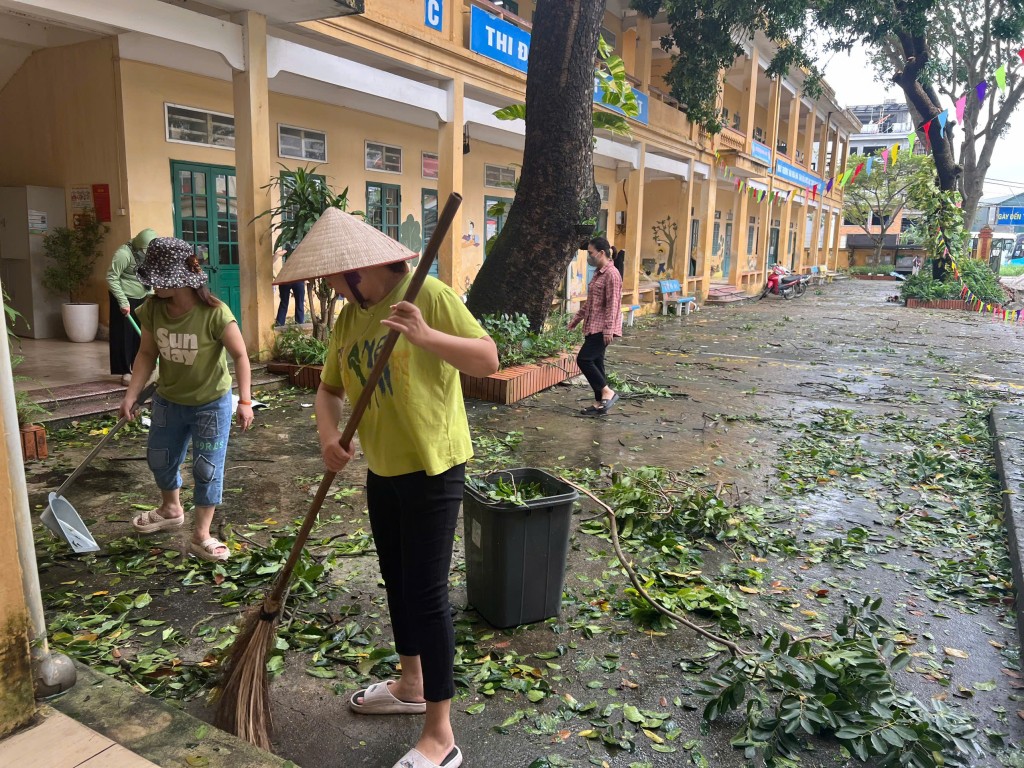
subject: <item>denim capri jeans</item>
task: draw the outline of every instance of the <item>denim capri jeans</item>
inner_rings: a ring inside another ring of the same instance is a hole
[[[151,427],[149,432],[147,458],[157,484],[163,492],[180,488],[182,484],[180,468],[186,457],[191,441],[193,457],[193,474],[195,482],[194,502],[197,507],[218,505],[222,501],[224,465],[232,417],[232,400],[230,391],[220,398],[204,405],[192,406],[177,404],[155,395],[152,404]]]

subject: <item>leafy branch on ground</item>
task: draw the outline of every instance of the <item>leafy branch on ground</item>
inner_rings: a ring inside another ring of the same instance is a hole
[[[962,288],[961,283],[950,269],[942,281],[933,280],[930,262],[925,264],[919,274],[908,277],[901,285],[901,297],[905,300],[910,298],[926,300],[961,299]],[[957,262],[963,282],[977,299],[1002,305],[1007,299],[1006,294],[998,282],[998,278],[985,263],[971,259],[962,259]]]
[[[729,658],[698,690],[708,700],[703,716],[711,723],[746,703],[746,721],[731,743],[744,750],[748,760],[761,754],[766,766],[788,766],[797,764],[810,736],[826,734],[836,738],[846,751],[863,761],[878,757],[877,766],[950,767],[971,766],[974,758],[983,756],[971,719],[934,700],[927,707],[914,696],[900,690],[894,676],[911,662],[912,656],[887,637],[895,630],[877,611],[883,601],[866,597],[860,605],[846,602],[844,615],[828,639],[793,639],[788,632],[768,634],[757,657]]]

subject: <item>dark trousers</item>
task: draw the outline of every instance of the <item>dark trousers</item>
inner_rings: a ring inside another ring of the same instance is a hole
[[[109,293],[110,310],[109,317],[109,361],[111,374],[124,374],[131,373],[133,363],[140,346],[140,335],[131,325],[127,316],[122,314],[117,300],[113,294]],[[130,316],[138,323],[135,311],[146,299],[129,299]]]
[[[276,324],[280,326],[286,323],[289,301],[289,293],[295,298],[295,323],[302,324],[305,320],[305,312],[304,308],[305,300],[305,281],[292,282],[279,285],[279,291],[280,301],[276,320]]]
[[[445,701],[454,697],[453,670],[455,643],[448,588],[455,531],[465,483],[465,464],[460,464],[435,477],[419,472],[393,477],[382,477],[367,471],[367,499],[371,527],[386,591],[397,653],[404,656],[420,656],[423,674],[425,700],[433,702]]]
[[[581,371],[594,391],[596,403],[602,400],[603,391],[607,383],[606,379],[604,359],[607,346],[604,342],[603,333],[585,335],[585,340],[577,356],[577,362]]]

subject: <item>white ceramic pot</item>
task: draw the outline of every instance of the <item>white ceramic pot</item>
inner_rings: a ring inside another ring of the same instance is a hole
[[[98,331],[99,321],[99,305],[95,303],[64,303],[62,307],[62,318],[65,331],[69,340],[75,342],[90,342],[95,340]]]

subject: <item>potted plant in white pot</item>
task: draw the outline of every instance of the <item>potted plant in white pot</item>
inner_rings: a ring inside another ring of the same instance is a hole
[[[54,263],[45,269],[42,280],[44,287],[54,293],[68,296],[68,301],[62,305],[62,318],[66,334],[72,342],[90,342],[96,338],[99,321],[99,304],[89,302],[79,302],[74,299],[87,282],[92,273],[93,267],[101,252],[100,247],[109,229],[102,223],[89,217],[77,228],[57,227],[44,237],[43,244],[44,252]]]

